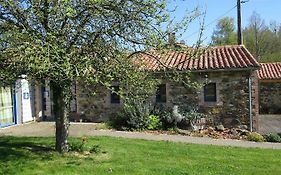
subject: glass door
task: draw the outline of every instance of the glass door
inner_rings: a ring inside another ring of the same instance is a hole
[[[13,103],[12,88],[10,87],[0,87],[0,127],[8,126],[14,124],[15,122],[13,112]]]

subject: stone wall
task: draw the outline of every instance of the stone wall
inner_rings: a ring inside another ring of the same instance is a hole
[[[199,109],[199,112],[206,114],[209,119],[210,124],[222,124],[228,127],[232,127],[241,124],[249,126],[250,121],[249,112],[249,90],[248,81],[249,73],[245,72],[218,72],[214,73],[201,73],[196,76],[197,81],[202,84],[209,83],[216,83],[216,90],[217,98],[216,102],[204,102],[204,94],[203,87],[196,89],[185,89],[182,85],[178,85],[173,83],[169,83],[167,87],[168,98],[168,102],[169,106],[183,104],[192,105],[196,104]],[[258,129],[257,117],[258,117],[258,88],[257,80],[255,72],[252,75],[252,112],[254,129]]]
[[[208,116],[210,123],[214,125],[218,124],[222,124],[228,127],[242,124],[249,126],[250,121],[249,112],[249,93],[248,78],[250,74],[249,72],[242,72],[227,72],[199,73],[196,74],[195,79],[201,84],[212,82],[217,84],[216,88],[217,98],[216,102],[204,102],[204,95],[203,86],[197,89],[193,88],[186,88],[181,84],[172,82],[168,80],[164,80],[163,83],[166,83],[167,102],[164,106],[173,107],[174,105],[185,106],[192,106]],[[83,91],[81,87],[77,87],[77,108],[76,115],[74,115],[74,120],[84,119],[83,120],[98,122],[106,120],[111,116],[115,115],[122,108],[122,102],[119,104],[110,104],[110,92],[103,87],[96,88],[96,95],[92,96],[90,90]],[[252,75],[252,109],[254,129],[258,128],[257,118],[258,116],[258,84],[256,76],[256,71]],[[152,97],[152,101],[155,102],[155,97]]]
[[[42,102],[41,87],[38,82],[36,85],[35,83],[34,90],[34,101],[35,115],[36,121],[41,121],[42,119]]]
[[[278,82],[260,82],[260,100],[259,98],[260,104],[260,113],[263,114],[281,114],[281,83],[280,81]]]
[[[77,111],[73,113],[73,114],[71,119],[76,121],[83,120],[81,121],[95,122],[99,122],[108,120],[111,116],[116,114],[120,109],[122,105],[122,100],[120,104],[112,104],[110,101],[110,91],[103,87],[91,87],[83,88],[82,86],[78,86],[77,85],[76,90]],[[94,92],[90,89],[95,89],[95,92]]]

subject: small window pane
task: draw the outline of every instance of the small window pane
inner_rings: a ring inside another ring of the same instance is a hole
[[[111,103],[115,104],[119,104],[120,102],[120,98],[119,94],[115,93],[118,92],[119,92],[119,86],[112,86],[111,89],[112,87],[113,91],[112,90],[110,94],[111,102]]]
[[[159,103],[166,103],[167,99],[166,92],[166,84],[160,84],[162,85],[158,85],[156,93],[156,102]]]
[[[207,102],[216,102],[216,83],[210,83],[204,86],[204,101]]]

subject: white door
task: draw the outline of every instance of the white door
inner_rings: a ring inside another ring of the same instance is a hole
[[[29,85],[27,80],[23,79],[21,81],[21,86],[22,92],[21,90],[22,95],[21,93],[22,101],[22,116],[23,122],[33,121],[32,112],[32,108],[30,96],[31,96]]]

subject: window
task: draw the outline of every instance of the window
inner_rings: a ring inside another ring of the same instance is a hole
[[[112,90],[110,94],[110,99],[112,104],[119,104],[120,102],[120,97],[118,93],[119,91],[119,86],[112,86],[111,88]]]
[[[166,103],[167,99],[166,90],[166,84],[160,84],[162,85],[158,85],[156,93],[156,103]]]
[[[0,127],[3,126],[9,125],[13,123],[14,123],[13,106],[13,102],[12,88],[10,87],[4,87],[6,88],[0,87]]]
[[[45,95],[46,89],[45,85],[43,85],[41,91],[42,89],[42,94],[43,98],[42,102],[43,110],[46,111],[47,109],[47,100]]]
[[[204,101],[207,102],[216,102],[217,95],[216,94],[216,83],[210,83],[204,86]]]

